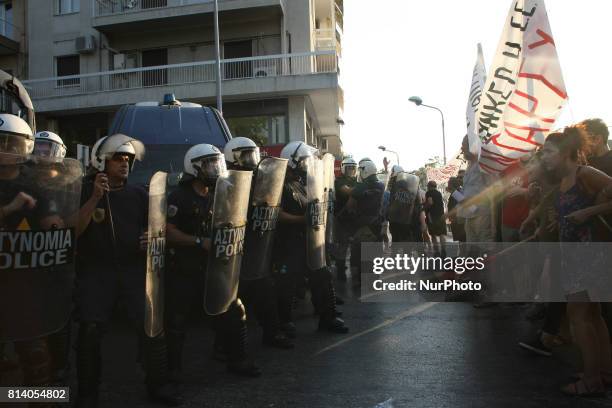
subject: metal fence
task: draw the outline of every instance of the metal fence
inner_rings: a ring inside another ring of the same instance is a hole
[[[173,7],[193,4],[206,3],[210,3],[214,0],[93,0],[94,2],[93,12],[95,17],[108,15],[128,13],[160,8]]]
[[[215,60],[199,62],[120,70],[68,76],[29,80],[23,82],[33,99],[78,95],[152,87],[214,82],[216,78]],[[222,60],[221,65],[222,80],[252,79],[300,75],[310,75],[337,72],[337,57],[335,51],[321,51],[323,52],[278,55]]]

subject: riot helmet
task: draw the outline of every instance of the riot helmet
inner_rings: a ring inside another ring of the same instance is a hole
[[[12,165],[21,163],[25,161],[27,156],[32,153],[34,145],[34,140],[33,133],[26,121],[15,115],[3,113],[0,113],[0,156],[3,165]]]
[[[256,169],[260,161],[260,153],[259,148],[251,139],[243,137],[236,137],[227,142],[224,148],[224,154],[226,162],[230,165],[234,167],[251,170]]]
[[[49,159],[63,159],[66,155],[66,147],[60,136],[52,132],[46,131],[42,131],[37,133],[36,132],[33,154],[36,156]]]
[[[355,178],[357,175],[357,171],[358,165],[356,161],[352,158],[351,157],[347,157],[342,161],[341,166],[341,171],[343,175],[351,178]]]
[[[299,174],[303,175],[307,172],[306,165],[306,159],[316,155],[318,151],[317,149],[303,142],[295,141],[287,144],[281,151],[280,157],[288,160],[288,167],[298,172]]]
[[[199,144],[190,148],[185,155],[184,160],[184,173],[193,176],[208,186],[214,186],[219,177],[225,177],[227,174],[227,170],[224,156],[218,148],[209,144]]]
[[[105,171],[106,167],[106,161],[112,159],[114,155],[121,154],[128,155],[130,162],[129,167],[131,172],[136,160],[143,160],[145,148],[143,143],[135,139],[123,134],[114,134],[114,135],[101,138],[95,143],[91,151],[91,162],[92,167],[101,172]]]
[[[374,175],[376,175],[377,171],[376,165],[371,161],[368,160],[364,161],[362,160],[359,165],[359,173],[358,173],[360,181],[364,181],[368,178]]]

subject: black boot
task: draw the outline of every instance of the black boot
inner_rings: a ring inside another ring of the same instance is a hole
[[[321,318],[319,322],[319,331],[325,331],[333,333],[344,334],[348,333],[349,328],[345,326],[344,321],[341,319],[336,317],[334,318],[326,318],[328,319]]]
[[[297,330],[296,325],[292,322],[288,322],[281,325],[280,329],[286,336],[287,337],[291,339],[295,339],[297,336]]]
[[[343,320],[338,317],[338,312],[336,308],[336,299],[335,288],[332,281],[330,280],[326,282],[327,286],[327,290],[324,294],[325,298],[325,313],[321,315],[319,323],[319,330],[343,334],[348,333],[349,329],[345,325]]]
[[[152,401],[163,404],[167,406],[177,406],[182,404],[183,402],[179,395],[178,390],[174,384],[170,384],[168,368],[168,354],[165,337],[163,334],[155,338],[144,337],[143,341],[144,347],[144,365],[146,376],[145,380],[149,397]]]
[[[94,408],[98,406],[98,390],[101,367],[100,346],[101,333],[96,323],[90,323],[84,322],[80,324],[77,342],[77,371],[78,393],[75,406],[80,408],[90,407]]]
[[[248,340],[245,309],[239,298],[222,317],[223,321],[222,327],[224,328],[224,337],[226,341],[228,353],[228,371],[237,375],[251,377],[258,377],[262,374],[259,369],[253,362],[248,359]]]

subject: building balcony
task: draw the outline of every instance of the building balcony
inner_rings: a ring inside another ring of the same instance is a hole
[[[21,30],[10,22],[0,18],[0,56],[11,55],[19,53],[19,43],[21,35]]]
[[[213,14],[214,6],[213,0],[93,0],[93,27],[103,32],[108,32],[116,30],[137,30],[152,24],[188,24],[201,22],[201,14]],[[255,11],[267,12],[272,11],[281,14],[285,9],[285,0],[219,0],[219,11],[236,15],[243,13],[250,15]]]
[[[73,110],[89,110],[145,101],[157,101],[164,93],[174,93],[179,99],[204,101],[215,97],[216,65],[214,61],[207,61],[101,72],[78,75],[29,80],[23,82],[35,104],[37,112],[65,112]],[[334,51],[264,56],[235,59],[221,60],[224,97],[239,99],[270,96],[297,94],[310,91],[332,89],[338,94],[337,55]]]

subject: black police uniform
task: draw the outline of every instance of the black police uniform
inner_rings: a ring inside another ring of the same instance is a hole
[[[385,188],[383,183],[378,180],[376,175],[372,175],[356,185],[351,194],[356,203],[354,226],[356,233],[351,248],[351,266],[356,267],[359,271],[361,258],[361,243],[368,241],[377,241],[381,240],[380,234],[382,222],[381,212],[382,200]],[[358,271],[356,275],[356,282],[360,282],[360,275]]]
[[[319,329],[327,329],[343,333],[348,330],[340,319],[337,319],[336,302],[336,296],[329,268],[323,268],[319,270],[310,270],[307,265],[306,248],[306,233],[304,225],[287,224],[280,222],[277,233],[275,251],[275,277],[281,324],[286,327],[293,325],[292,306],[299,280],[308,279],[312,295],[312,302],[316,312],[320,316]],[[304,216],[306,212],[308,203],[306,190],[300,179],[292,179],[289,174],[285,181],[281,205],[283,210],[292,215]]]
[[[342,280],[346,280],[346,259],[350,236],[350,218],[347,218],[344,209],[350,198],[350,193],[343,192],[343,189],[347,187],[353,189],[356,183],[356,179],[345,175],[342,175],[335,180],[335,202],[334,207],[337,223],[336,231],[338,244],[333,255],[336,265],[338,273],[338,277]]]
[[[77,344],[77,375],[79,390],[79,403],[84,404],[96,404],[101,366],[101,356],[100,343],[117,302],[120,298],[128,317],[139,337],[144,359],[145,381],[150,394],[155,393],[168,382],[165,339],[161,336],[152,340],[144,335],[144,314],[146,266],[146,252],[140,249],[140,237],[148,226],[148,194],[142,187],[127,184],[121,189],[108,192],[98,203],[88,226],[79,238],[77,246],[76,314],[79,325]],[[93,192],[95,174],[84,179],[81,197],[82,204],[89,200]]]
[[[22,166],[18,176],[11,180],[0,180],[0,208],[8,205],[21,192],[28,194],[36,200],[36,206],[32,209],[24,208],[4,217],[0,226],[0,230],[16,230],[21,223],[25,220],[32,229],[39,229],[39,223],[44,216],[53,215],[48,201],[31,190],[32,182],[29,178],[27,166]],[[19,357],[19,361],[23,375],[23,386],[43,386],[52,384],[51,367],[52,361],[47,337],[40,337],[33,340],[14,342],[15,351]]]
[[[197,246],[189,247],[171,247],[165,286],[166,299],[165,320],[168,345],[169,369],[176,374],[181,371],[183,347],[188,316],[194,305],[202,309],[207,263],[207,252]],[[168,196],[168,204],[167,223],[173,225],[183,233],[203,238],[209,238],[211,234],[212,200],[214,193],[211,189],[205,197],[197,194],[193,188],[191,179],[183,181],[178,188]],[[247,338],[246,315],[244,307],[238,298],[226,312],[213,318],[218,344],[223,346],[228,359],[228,370],[247,375],[258,375],[256,368],[252,366],[245,368],[247,357]]]

